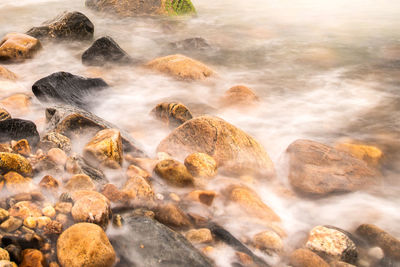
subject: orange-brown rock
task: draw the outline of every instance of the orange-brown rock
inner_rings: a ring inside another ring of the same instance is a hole
[[[177,206],[173,204],[167,204],[163,205],[160,205],[157,209],[155,216],[156,219],[162,223],[172,227],[181,228],[187,227],[191,225],[191,223],[187,215]]]
[[[153,116],[161,121],[168,126],[175,127],[177,127],[187,121],[193,118],[192,114],[186,106],[180,103],[172,103],[165,102],[158,104],[151,112]]]
[[[2,248],[0,248],[0,260],[10,260],[10,257],[8,251]]]
[[[330,193],[341,192],[348,192],[360,190],[379,185],[382,181],[382,177],[375,169],[371,168],[363,161],[354,157],[350,154],[342,151],[337,150],[332,147],[312,141],[306,140],[297,140],[286,149],[289,156],[289,180],[291,185],[297,192],[308,195],[323,196]]]
[[[353,156],[359,159],[363,160],[373,167],[378,167],[380,162],[381,161],[383,157],[383,153],[378,147],[362,144],[357,144],[345,142],[341,143],[335,144],[335,148],[338,150],[344,151],[349,153]]]
[[[51,148],[48,152],[47,154],[50,160],[51,160],[56,163],[56,164],[61,166],[65,166],[67,159],[68,158],[65,152],[62,150],[58,148]]]
[[[213,157],[209,156],[208,154],[202,153],[193,153],[191,154],[185,158],[184,164],[188,170],[194,177],[198,177],[211,178],[217,175],[217,164]]]
[[[270,177],[274,175],[274,166],[268,155],[262,146],[254,139],[246,133],[225,121],[217,117],[201,116],[188,121],[176,129],[158,145],[157,151],[167,152],[175,157],[185,157],[190,154],[198,152],[206,153],[214,158],[220,171],[221,167],[225,173],[238,176],[253,173],[263,177]]]
[[[60,236],[57,241],[57,254],[58,260],[62,267],[79,267],[83,266],[92,267],[111,267],[115,264],[116,255],[114,250],[102,228],[94,224],[88,223],[78,223],[65,230]]]
[[[243,211],[250,215],[258,218],[264,220],[271,222],[274,221],[280,221],[279,216],[269,207],[263,202],[256,192],[249,188],[245,186],[239,185],[233,185],[228,187],[225,191],[227,195],[229,200],[239,205]]]
[[[5,182],[6,188],[10,193],[15,193],[13,194],[28,192],[32,191],[35,187],[33,183],[31,178],[26,178],[19,174],[19,173],[11,171],[4,175]]]
[[[264,231],[257,234],[253,237],[253,245],[260,249],[265,250],[281,251],[283,248],[283,242],[279,235],[273,231],[267,230],[269,231]]]
[[[22,226],[23,222],[22,220],[12,216],[10,216],[10,217],[0,224],[0,229],[6,232],[12,232],[16,230]]]
[[[128,178],[132,178],[138,176],[140,176],[146,179],[147,180],[149,179],[151,175],[146,171],[141,168],[134,165],[130,165],[127,170],[126,175]]]
[[[235,254],[237,258],[242,265],[246,267],[255,267],[257,266],[254,262],[252,257],[249,255],[245,253],[237,251],[235,251]]]
[[[183,187],[192,185],[194,180],[192,175],[188,172],[187,168],[181,163],[175,160],[171,159],[168,159],[158,162],[154,170],[156,174],[165,180],[169,183],[173,185]]]
[[[10,216],[13,216],[19,218],[24,219],[28,217],[38,217],[42,215],[41,211],[37,205],[29,201],[21,201],[12,206],[9,210],[9,211]]]
[[[210,76],[214,74],[213,70],[201,62],[179,54],[174,55],[170,55],[165,57],[157,58],[147,63],[146,66],[149,68],[171,76],[180,80],[203,80]]]
[[[290,259],[290,264],[294,267],[328,267],[331,266],[320,257],[318,255],[307,249],[297,249],[291,254]]]
[[[29,156],[31,153],[31,149],[29,143],[26,139],[22,139],[17,142],[13,141],[12,144],[12,148],[14,152],[20,154],[24,156]]]
[[[13,171],[17,172],[23,175],[29,176],[31,175],[33,170],[31,165],[29,161],[24,157],[20,155],[12,153],[2,152],[0,152],[0,172],[7,173],[5,172]]]
[[[43,267],[47,266],[45,258],[41,251],[40,251],[36,249],[26,249],[22,251],[22,261],[19,267]]]
[[[57,190],[59,188],[59,184],[58,180],[53,177],[49,175],[47,175],[42,178],[43,179],[39,182],[39,186],[42,188],[49,190]]]
[[[155,167],[158,162],[158,160],[149,158],[137,158],[131,156],[131,155],[127,155],[124,157],[126,161],[137,166],[142,169],[150,173],[153,172],[153,171]],[[143,177],[142,174],[141,176]]]
[[[240,108],[247,108],[251,107],[259,101],[258,97],[251,89],[247,87],[242,85],[238,85],[231,88],[224,93],[223,97],[221,97],[220,102],[223,107],[230,107],[232,106]]]
[[[106,184],[103,188],[101,193],[106,197],[112,202],[125,202],[129,201],[129,198],[127,194],[121,191],[113,184]]]
[[[3,66],[0,65],[0,80],[3,79],[7,80],[11,80],[13,81],[17,79],[17,75],[12,72]]]
[[[97,166],[101,165],[113,168],[118,168],[122,163],[123,157],[122,146],[122,142],[121,135],[119,131],[115,129],[106,129],[98,132],[85,147],[83,152],[85,159],[93,165]]]
[[[196,190],[191,192],[186,196],[186,198],[187,200],[199,202],[204,204],[208,206],[211,206],[215,197],[216,197],[216,193],[215,191],[207,190]]]
[[[1,105],[15,115],[14,113],[22,115],[23,114],[27,113],[30,109],[31,101],[29,96],[25,94],[21,93],[17,93],[2,99],[0,102],[0,106]]]
[[[202,228],[200,229],[193,229],[188,231],[185,235],[186,238],[191,242],[197,244],[205,243],[209,243],[213,241],[213,238],[210,230],[206,228]]]
[[[90,177],[84,174],[76,174],[68,180],[64,187],[68,190],[70,191],[87,190],[92,191],[90,190],[95,190],[96,187],[94,183]]]
[[[41,49],[41,45],[39,40],[28,35],[20,33],[8,33],[0,42],[0,61],[22,61],[28,58],[32,58],[37,51]]]
[[[68,202],[60,202],[55,205],[55,209],[58,213],[67,214],[71,212],[72,207],[72,203]]]
[[[146,180],[146,179],[140,176],[136,176],[136,177],[129,178],[125,184],[122,189],[122,193],[123,193],[131,199],[137,200],[150,201],[154,199],[154,194],[153,190],[151,186]]]

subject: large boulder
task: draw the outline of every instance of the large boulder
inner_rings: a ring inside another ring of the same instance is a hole
[[[167,125],[171,126],[172,127],[177,127],[187,121],[193,118],[192,114],[186,106],[180,103],[173,103],[164,102],[159,104],[158,104],[151,112],[154,117],[160,120]]]
[[[98,39],[83,53],[82,58],[82,62],[84,65],[95,66],[102,66],[106,63],[128,63],[132,62],[132,58],[109,36],[105,36]]]
[[[35,27],[31,28],[27,33],[27,34],[36,38],[41,39],[48,38],[48,39],[75,40],[79,41],[84,40],[92,40],[94,31],[94,26],[92,22],[83,14],[79,12],[63,12],[55,18],[51,20],[44,22],[44,26]]]
[[[220,170],[231,175],[254,174],[266,177],[270,177],[274,175],[274,166],[268,155],[262,146],[253,138],[241,130],[221,119],[216,117],[205,116],[201,116],[188,121],[176,129],[159,144],[157,151],[162,152],[166,152],[176,157],[185,158],[187,155],[198,152],[206,153],[215,159]]]
[[[41,102],[50,102],[63,103],[84,108],[90,103],[89,98],[92,95],[102,90],[108,86],[106,82],[100,78],[87,78],[69,73],[65,72],[56,72],[35,82],[32,87],[32,91]]]
[[[380,184],[382,180],[381,175],[374,169],[369,167],[364,161],[354,157],[350,154],[342,151],[337,150],[332,147],[317,142],[306,140],[297,140],[286,149],[289,156],[289,181],[293,188],[298,192],[306,195],[323,196],[331,193],[356,191]]]
[[[0,42],[0,61],[8,61],[19,62],[29,58],[32,58],[37,51],[41,49],[41,44],[39,40],[35,38],[25,34],[17,33],[8,33]]]
[[[27,139],[30,145],[35,146],[37,145],[40,139],[39,133],[38,133],[36,125],[32,122],[27,120],[17,119],[8,119],[6,120],[0,121],[0,142],[8,142],[12,140],[16,140]]]
[[[124,222],[126,226],[125,232],[123,229],[111,238],[111,242],[121,260],[121,266],[151,266],[158,267],[165,266],[176,267],[181,266],[204,267],[213,265],[206,257],[192,246],[189,241],[180,234],[171,230],[167,227],[148,217],[123,216]]]
[[[88,223],[78,223],[65,230],[60,236],[57,241],[57,254],[58,260],[62,267],[79,267],[83,266],[92,267],[109,267],[113,266],[116,258],[115,252],[106,235],[102,228],[94,224]]]
[[[0,172],[2,173],[6,173],[12,171],[19,173],[26,176],[30,176],[32,174],[33,170],[31,165],[29,161],[24,157],[18,154],[4,152],[0,152]]]
[[[105,129],[118,129],[121,135],[124,152],[129,152],[136,157],[145,157],[145,154],[135,140],[126,132],[109,122],[104,120],[97,116],[89,112],[76,107],[65,105],[58,105],[46,109],[46,117],[49,123],[48,126],[49,130],[53,130],[55,132],[66,136],[70,138],[78,138],[83,135],[94,135],[99,131]]]
[[[85,5],[92,9],[103,12],[110,12],[122,17],[126,17],[146,15],[178,15],[193,14],[196,12],[194,7],[190,0],[149,0],[145,1],[137,0],[132,0],[128,1],[124,0],[86,0]]]
[[[168,75],[180,80],[203,80],[211,76],[214,72],[207,66],[201,62],[198,61],[180,54],[176,54],[154,59],[146,64],[147,67],[151,69]]]

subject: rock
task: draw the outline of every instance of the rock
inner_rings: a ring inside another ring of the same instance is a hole
[[[128,202],[129,200],[129,196],[125,193],[121,191],[113,184],[106,184],[103,188],[101,192],[104,196],[112,202]],[[135,197],[136,197],[136,195],[132,196]]]
[[[196,244],[209,243],[213,241],[212,235],[210,230],[206,228],[203,228],[199,229],[193,229],[189,231],[185,234],[185,237],[192,243]]]
[[[120,132],[116,129],[105,129],[98,132],[90,141],[85,147],[83,153],[86,161],[95,167],[102,166],[113,168],[117,168],[121,167],[123,159],[122,142],[121,136]]]
[[[29,143],[26,139],[22,139],[17,142],[12,142],[12,148],[14,152],[20,154],[24,156],[29,156],[31,153],[31,149]]]
[[[190,0],[177,1],[177,0],[168,1],[164,0],[151,0],[143,2],[136,0],[127,1],[117,0],[86,0],[86,6],[97,11],[104,12],[110,12],[122,17],[127,17],[149,15],[182,15],[193,14],[196,12],[194,7]]]
[[[17,218],[11,216],[6,220],[0,224],[0,229],[6,232],[13,232],[18,229],[18,228],[22,226],[23,222],[23,221]]]
[[[207,50],[211,48],[211,47],[205,39],[200,37],[196,37],[194,38],[190,38],[174,42],[169,43],[169,48],[178,50],[182,51],[195,50]]]
[[[21,267],[43,267],[47,266],[46,261],[42,252],[36,249],[26,249],[22,251],[22,259],[23,257],[22,263],[18,266]]]
[[[355,244],[351,238],[342,230],[336,228],[325,226],[317,226],[312,229],[309,234],[308,240],[306,244],[307,248],[327,258],[332,259],[341,260],[350,263],[356,263],[358,255],[357,248]]]
[[[95,66],[104,66],[105,63],[120,63],[124,64],[132,62],[132,58],[109,36],[105,36],[98,39],[92,44],[92,46],[85,51],[82,56],[82,62],[84,65]]]
[[[43,179],[39,182],[39,186],[42,188],[49,190],[57,190],[59,188],[59,184],[58,180],[53,177],[49,175],[47,175],[42,178]]]
[[[16,264],[10,261],[6,260],[0,260],[0,267],[18,267]]]
[[[128,197],[130,199],[148,201],[150,201],[154,199],[154,192],[151,186],[146,180],[145,178],[139,176],[135,177],[129,178],[125,184],[122,189],[122,193]]]
[[[339,143],[335,145],[335,149],[347,152],[351,154],[353,156],[359,159],[363,160],[368,164],[373,167],[378,167],[381,160],[383,156],[383,152],[378,148],[374,146],[372,146],[361,144],[357,144],[349,143],[343,142],[345,143]]]
[[[188,171],[184,165],[177,161],[172,159],[167,159],[159,162],[154,169],[155,173],[172,185],[183,187],[185,186],[192,185],[194,180],[192,176]]]
[[[130,165],[127,170],[126,175],[129,178],[127,179],[132,178],[139,176],[145,178],[147,180],[149,180],[151,175],[146,171],[141,168],[134,165]]]
[[[30,110],[31,102],[31,98],[29,95],[22,93],[16,93],[4,98],[0,101],[0,104],[10,112],[16,116],[26,115]]]
[[[105,228],[109,221],[111,213],[110,205],[108,199],[98,192],[92,191],[80,190],[73,193],[74,204],[71,211],[72,216],[75,222],[89,222],[97,224]]]
[[[45,103],[52,102],[68,104],[74,106],[85,108],[90,104],[90,97],[109,86],[102,78],[87,78],[69,73],[65,72],[56,72],[35,82],[32,87],[32,91],[39,100]]]
[[[77,174],[70,178],[66,184],[65,187],[67,190],[72,191],[87,190],[92,191],[96,189],[96,187],[90,177],[84,174]]]
[[[9,214],[7,210],[0,208],[0,223],[6,220],[9,216]]]
[[[289,180],[292,187],[298,192],[306,195],[323,196],[331,193],[342,192],[350,192],[360,190],[381,184],[382,179],[381,175],[375,170],[367,166],[365,162],[356,158],[345,152],[339,151],[333,148],[316,142],[305,140],[297,140],[286,149],[289,156]]]
[[[210,68],[201,62],[179,54],[175,54],[177,55],[172,55],[155,59],[147,63],[146,66],[151,69],[171,76],[180,80],[203,80],[213,75],[215,73]]]
[[[60,222],[56,221],[52,221],[45,225],[44,230],[43,230],[45,235],[48,236],[58,237],[62,232],[63,230],[63,224]]]
[[[66,164],[66,171],[72,174],[84,174],[90,177],[96,184],[103,185],[107,183],[108,183],[108,181],[104,174],[101,171],[86,164],[82,157],[75,155],[68,158]]]
[[[56,212],[54,208],[50,205],[47,206],[42,209],[42,211],[43,215],[48,217],[50,218],[54,218],[56,214]]]
[[[0,248],[0,260],[10,260],[10,257],[8,251],[2,248]]]
[[[41,45],[39,40],[28,35],[19,33],[8,33],[0,42],[0,61],[8,61],[19,62],[29,58],[32,58],[37,51],[41,49]]]
[[[190,173],[195,177],[199,177],[212,178],[217,175],[217,164],[213,157],[209,156],[208,154],[202,153],[195,153],[191,154],[185,158],[184,164]]]
[[[235,86],[226,91],[222,97],[221,96],[220,102],[223,107],[232,107],[232,106],[240,108],[246,108],[253,107],[259,100],[258,96],[249,88],[245,86],[241,85],[237,86]]]
[[[52,221],[49,217],[45,216],[40,216],[36,218],[37,222],[37,228],[42,229],[44,229],[47,225],[51,223]]]
[[[36,217],[28,216],[30,217],[26,217],[23,222],[23,225],[31,229],[32,229],[36,228],[37,224],[37,221]]]
[[[217,163],[219,170],[231,175],[246,175],[253,174],[265,177],[269,177],[274,176],[274,167],[272,162],[262,146],[257,141],[247,134],[234,126],[219,118],[207,116],[201,116],[188,121],[176,129],[159,144],[157,151],[161,152],[165,152],[175,157],[185,157],[189,154],[198,152],[205,153],[213,157]]]
[[[86,223],[78,223],[65,230],[60,236],[57,241],[57,254],[58,260],[62,267],[79,267],[84,266],[109,267],[114,266],[115,258],[116,260],[115,252],[102,228],[94,224]]]
[[[33,183],[31,178],[24,178],[23,176],[16,172],[11,171],[4,175],[6,188],[9,192],[14,194],[28,192],[32,191],[35,187]]]
[[[3,66],[0,65],[0,80],[5,79],[5,80],[9,80],[13,81],[17,80],[17,75],[12,72]]]
[[[19,246],[13,245],[15,244],[11,244],[5,247],[5,248],[9,253],[11,262],[12,261],[14,261],[20,263],[22,261],[21,252],[21,247]]]
[[[297,249],[291,254],[290,259],[290,264],[294,267],[328,267],[331,266],[320,257],[318,255],[307,249]]]
[[[10,217],[11,216],[13,216],[18,218],[25,219],[28,217],[39,217],[43,214],[42,213],[38,206],[35,204],[29,201],[21,201],[13,205],[9,210]]]
[[[37,145],[40,139],[40,137],[35,124],[31,121],[19,119],[9,119],[7,120],[0,121],[0,142],[7,142],[12,140],[16,140],[27,139],[29,143],[33,146]]]
[[[55,132],[66,136],[70,138],[75,137],[79,138],[83,135],[93,135],[99,131],[105,129],[118,129],[121,135],[124,152],[129,152],[136,157],[145,157],[145,154],[137,143],[129,134],[110,123],[98,117],[91,113],[72,106],[63,105],[59,105],[46,109],[46,116],[49,122],[49,128]]]
[[[283,249],[283,242],[279,235],[276,233],[272,231],[264,231],[257,234],[253,237],[253,245],[259,249],[266,250],[278,251],[282,251]]]
[[[60,166],[49,157],[45,155],[38,155],[32,163],[33,164],[34,172],[37,173],[45,172],[46,173],[55,175],[60,173],[64,170],[64,166]]]
[[[55,163],[60,166],[65,166],[67,159],[68,158],[65,152],[62,150],[58,148],[51,148],[48,152],[47,154],[49,159],[53,161]]]
[[[121,266],[149,266],[158,267],[165,266],[176,267],[180,266],[203,267],[210,267],[214,265],[188,241],[180,234],[176,232],[148,217],[136,216],[124,216],[124,224],[128,230],[119,232],[111,238],[113,246],[121,260],[120,264],[125,264]]]
[[[2,121],[6,120],[11,119],[11,116],[8,111],[0,107],[0,121]]]
[[[245,186],[238,185],[234,185],[228,187],[225,191],[227,195],[229,200],[239,205],[243,211],[250,215],[257,217],[257,218],[271,222],[272,221],[280,221],[279,216],[269,207],[264,203],[262,201],[256,192]]]
[[[52,39],[69,41],[73,41],[92,40],[94,31],[94,26],[92,22],[83,14],[79,12],[63,12],[53,19],[45,22],[43,26],[35,27],[31,28],[27,33],[29,35],[39,39]]]
[[[56,204],[55,209],[58,213],[67,214],[71,212],[72,207],[72,203],[68,202],[60,202]]]
[[[158,104],[152,111],[153,116],[154,116],[165,124],[174,128],[193,118],[193,117],[188,108],[184,105],[180,103],[172,103],[165,102]]]
[[[187,227],[191,225],[191,223],[187,215],[177,206],[173,204],[166,204],[164,205],[160,205],[157,209],[155,218],[160,222],[166,225],[173,227],[179,228],[183,228]]]
[[[49,132],[43,137],[42,138],[41,143],[40,145],[44,148],[48,148],[45,150],[49,150],[52,148],[58,148],[68,153],[71,151],[71,140],[67,137],[61,134],[54,132]]]
[[[357,228],[356,233],[366,240],[367,240],[369,244],[378,246],[382,248],[386,256],[387,256],[396,260],[400,260],[400,240],[391,235],[385,231],[381,229],[375,225],[369,224],[362,224]]]
[[[186,196],[186,198],[187,200],[199,202],[204,204],[208,206],[211,206],[215,197],[216,197],[216,191],[196,190],[191,192]]]

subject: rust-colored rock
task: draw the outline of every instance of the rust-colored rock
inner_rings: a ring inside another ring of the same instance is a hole
[[[1,99],[0,104],[14,115],[23,115],[30,111],[31,101],[29,96],[23,93],[17,93],[12,95],[5,98]]]
[[[150,184],[144,178],[140,176],[136,176],[136,177],[129,178],[125,184],[122,189],[122,193],[123,193],[131,199],[138,200],[149,201],[153,200],[154,196],[154,193],[152,188]]]
[[[159,162],[157,164],[154,170],[157,175],[158,175],[169,183],[173,185],[182,187],[186,186],[194,184],[193,183],[193,177],[188,171],[186,167],[181,163],[175,160],[171,159],[167,159]]]
[[[13,194],[28,192],[32,191],[35,187],[33,183],[31,178],[26,178],[19,174],[19,173],[11,171],[4,175],[5,182],[6,188],[10,193],[15,193]]]
[[[121,191],[113,184],[106,184],[103,188],[103,189],[101,193],[112,202],[127,202],[129,199],[128,195],[125,193]]]
[[[87,190],[92,191],[90,190],[95,190],[96,186],[95,185],[90,177],[84,174],[76,174],[68,180],[68,181],[64,187],[68,190],[70,191]]]
[[[331,266],[320,257],[318,255],[307,249],[298,249],[292,253],[290,257],[290,264],[294,267],[328,267]]]
[[[39,217],[43,214],[42,213],[38,206],[35,204],[29,201],[21,201],[12,206],[9,210],[10,217],[11,216],[13,216],[18,218],[25,219],[28,217]]]
[[[187,215],[177,206],[173,204],[168,204],[164,205],[160,205],[157,210],[155,216],[156,214],[155,218],[162,223],[172,227],[180,228],[185,227],[187,227],[191,225],[190,221]]]
[[[17,79],[17,75],[15,74],[14,73],[3,66],[0,65],[0,80],[2,79],[15,81]]]
[[[213,241],[213,238],[210,230],[206,228],[203,228],[199,229],[193,229],[188,231],[185,235],[186,238],[191,242],[195,244],[209,243]]]
[[[17,142],[12,142],[12,148],[14,152],[20,154],[24,156],[29,156],[31,153],[31,149],[29,143],[26,139],[22,139]]]
[[[228,174],[240,176],[241,175],[255,174],[264,177],[272,177],[275,173],[273,164],[263,147],[254,139],[246,133],[225,121],[217,117],[201,116],[188,121],[176,129],[158,145],[157,151],[162,152],[166,152],[175,157],[185,157],[190,154],[198,152],[206,153],[214,158],[217,163],[219,169]]]
[[[176,55],[172,55],[155,59],[147,63],[146,66],[149,68],[171,76],[180,80],[203,80],[209,77],[214,74],[213,70],[212,70],[203,63],[185,56],[178,54]]]
[[[253,237],[253,244],[258,248],[264,250],[268,250],[279,251],[283,250],[283,242],[279,235],[273,231],[264,231],[257,234]]]
[[[217,164],[213,157],[209,156],[208,154],[202,153],[195,153],[191,154],[185,158],[184,164],[190,173],[195,177],[200,177],[211,178],[217,175]]]
[[[4,152],[0,152],[0,172],[7,173],[5,172],[13,171],[17,172],[23,175],[29,176],[32,175],[32,171],[33,171],[32,167],[28,160],[26,158],[22,156],[17,154]]]
[[[221,97],[220,102],[223,107],[232,107],[232,106],[240,108],[248,108],[254,106],[259,100],[258,96],[249,88],[245,86],[241,85],[239,85],[231,88],[224,93],[223,97]]]
[[[42,188],[49,190],[57,190],[59,188],[59,184],[58,180],[53,177],[49,175],[47,175],[42,178],[43,179],[39,182],[39,186]]]
[[[0,42],[0,61],[22,61],[28,58],[32,58],[37,51],[41,49],[41,44],[37,39],[25,34],[17,33],[8,33]]]
[[[67,159],[68,158],[65,152],[59,148],[51,148],[48,152],[47,154],[50,160],[51,160],[57,164],[57,165],[61,166],[65,166]]]
[[[58,260],[62,267],[79,267],[83,266],[92,267],[113,267],[116,258],[116,254],[105,233],[102,228],[94,224],[88,223],[78,223],[65,230],[60,236],[57,242],[57,254]]]
[[[192,114],[186,106],[180,103],[172,103],[164,102],[159,104],[153,109],[151,113],[158,119],[168,126],[175,127],[177,127],[187,121],[193,118]]]
[[[197,190],[190,192],[186,197],[187,200],[199,202],[208,206],[211,206],[215,197],[216,197],[216,193],[215,191],[207,190]]]
[[[374,169],[369,167],[364,161],[354,157],[350,154],[316,142],[307,140],[297,140],[288,147],[287,152],[289,156],[290,163],[289,172],[289,180],[291,185],[297,192],[308,195],[323,196],[331,193],[340,192],[350,192],[369,188],[381,184],[382,178],[380,174]]]
[[[43,267],[47,266],[45,258],[41,251],[40,251],[36,249],[26,249],[22,251],[22,263],[18,266],[21,267]]]

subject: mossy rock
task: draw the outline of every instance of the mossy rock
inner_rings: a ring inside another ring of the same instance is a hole
[[[180,15],[195,14],[196,10],[194,6],[191,1],[192,0],[165,0],[165,8],[169,16],[170,15]]]

